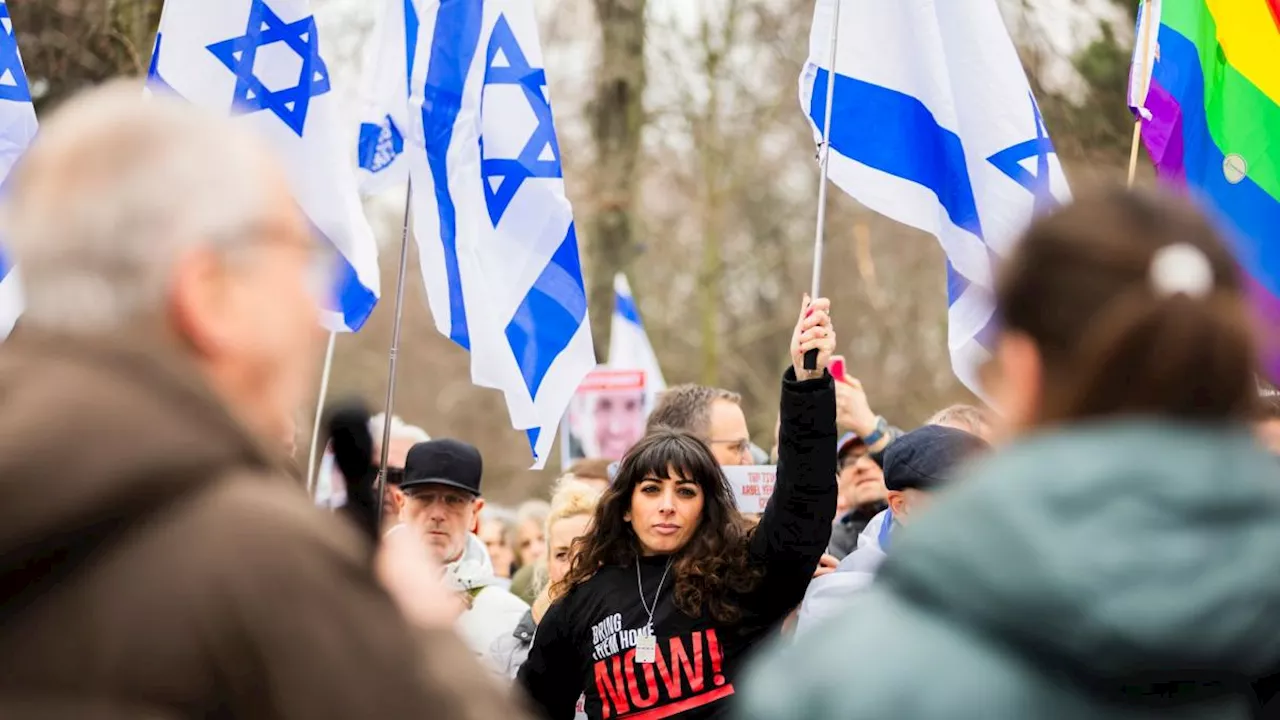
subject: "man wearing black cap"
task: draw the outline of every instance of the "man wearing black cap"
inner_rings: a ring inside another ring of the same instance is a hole
[[[927,504],[932,494],[951,479],[954,470],[969,457],[990,447],[985,440],[965,431],[938,425],[927,425],[901,436],[891,444],[884,454],[884,476],[889,508],[872,519],[860,536],[857,549],[841,561],[836,571],[811,583],[802,604],[797,625],[797,633],[804,631],[822,619],[838,613],[848,598],[870,584],[890,547],[894,534]]]
[[[463,595],[468,608],[458,619],[456,629],[476,655],[485,660],[494,642],[510,635],[528,609],[526,604],[497,583],[491,562],[484,545],[475,534],[484,501],[480,494],[482,462],[479,452],[471,445],[453,439],[439,439],[416,444],[408,451],[401,486],[405,500],[400,512],[401,525],[412,529],[445,567],[445,577]]]

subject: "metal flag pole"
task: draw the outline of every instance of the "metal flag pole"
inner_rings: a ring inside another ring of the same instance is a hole
[[[1139,35],[1140,52],[1138,69],[1139,73],[1140,95],[1143,105],[1138,108],[1138,115],[1135,119],[1127,181],[1127,187],[1132,188],[1135,182],[1141,136],[1142,112],[1145,108],[1145,102],[1149,89],[1151,77],[1151,68],[1147,67],[1147,60],[1150,48],[1151,22],[1151,0],[1143,0],[1141,11],[1142,19]]]
[[[317,448],[324,409],[327,397],[336,341],[336,333],[330,332],[321,379],[309,452],[307,476],[307,493],[313,497],[316,489],[316,478]]]
[[[412,182],[410,179],[406,192],[405,208],[402,232],[402,241],[397,279],[392,340],[389,355],[389,377],[379,463],[374,498],[378,528],[382,528],[386,476],[396,383],[398,353],[401,335],[403,303],[408,253],[412,191]]]
[[[840,0],[833,0],[833,12],[827,69],[826,103],[824,109],[824,121],[822,131],[822,141],[819,147],[820,179],[814,249],[814,255],[810,297],[815,299],[820,296],[822,266],[823,262],[830,146],[830,138],[834,92],[836,56],[838,45],[840,9]],[[804,359],[804,367],[808,370],[816,369],[817,349],[806,352]]]

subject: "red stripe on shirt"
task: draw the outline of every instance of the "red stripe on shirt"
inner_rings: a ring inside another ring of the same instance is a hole
[[[675,716],[681,713],[719,700],[734,694],[734,689],[731,683],[717,689],[657,708],[629,715],[619,716],[618,720],[658,720]]]
[[[1272,17],[1278,31],[1280,31],[1280,0],[1267,0],[1267,5],[1271,11]]]

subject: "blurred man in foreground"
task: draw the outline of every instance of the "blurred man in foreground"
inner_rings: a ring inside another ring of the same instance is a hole
[[[373,551],[353,528],[314,509],[298,485],[281,472],[279,442],[293,413],[308,396],[319,333],[316,299],[329,285],[319,251],[280,171],[261,146],[234,125],[163,97],[143,103],[138,86],[121,84],[74,99],[48,121],[10,184],[5,244],[23,275],[27,304],[21,327],[0,349],[0,608],[0,716],[329,718],[506,717],[513,711],[490,686],[449,628],[455,612],[425,566],[427,551],[402,532],[377,559],[382,580],[402,602],[399,609],[371,572]]]

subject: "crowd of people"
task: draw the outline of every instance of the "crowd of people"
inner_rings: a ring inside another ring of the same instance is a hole
[[[984,381],[990,406],[952,405],[909,432],[875,412],[860,381],[829,367],[839,344],[829,301],[805,296],[798,310],[770,453],[753,443],[738,392],[692,384],[662,394],[643,437],[617,461],[590,458],[565,469],[547,496],[509,509],[486,503],[484,460],[475,448],[386,415],[368,420],[372,466],[388,433],[381,527],[370,537],[330,506],[307,497],[281,442],[307,398],[319,341],[316,287],[325,265],[276,165],[251,134],[168,98],[138,104],[134,85],[94,89],[51,116],[7,188],[4,238],[24,276],[27,312],[0,352],[0,504],[7,516],[0,526],[0,717],[489,718],[817,718],[1264,718],[1280,684],[1280,582],[1271,567],[1280,543],[1280,408],[1258,379],[1263,340],[1229,248],[1206,219],[1183,200],[1132,192],[1108,192],[1039,217],[998,270],[998,324]],[[763,514],[739,510],[723,467],[776,463],[774,491]],[[373,487],[370,474],[346,479],[352,497]]]

